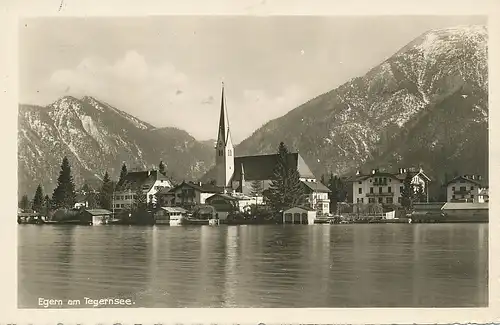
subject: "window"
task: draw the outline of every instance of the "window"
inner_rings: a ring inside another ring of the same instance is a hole
[[[219,150],[219,156],[223,156],[223,150]]]
[[[365,198],[360,198],[360,203],[363,203],[364,199]]]
[[[379,203],[383,203],[383,198],[381,197],[379,197],[378,200]]]
[[[228,156],[231,156],[232,155],[232,151],[230,148],[228,151]]]
[[[374,187],[370,187],[370,193],[374,193],[373,188]]]
[[[401,203],[402,201],[402,197],[398,197],[398,203],[402,204]]]
[[[455,195],[452,195],[452,199],[455,199]]]
[[[474,186],[471,186],[471,190],[474,190]]]
[[[386,199],[386,203],[391,204],[393,203],[393,198],[391,197],[387,197]]]
[[[474,199],[474,195],[471,195],[471,199]]]
[[[362,188],[359,188],[358,190],[358,194],[362,194]]]
[[[392,191],[392,189],[389,185],[388,189],[388,193],[391,193]]]
[[[453,191],[455,191],[455,187],[453,185],[452,190]]]
[[[358,184],[362,184],[361,180],[360,182],[359,180]]]
[[[375,203],[375,199],[373,198],[369,198],[369,203]]]
[[[403,186],[400,186],[400,193],[404,192],[403,191]]]
[[[461,192],[465,192],[466,191],[466,187],[465,186],[461,186],[460,189]]]
[[[379,193],[382,193],[382,187],[379,187]]]

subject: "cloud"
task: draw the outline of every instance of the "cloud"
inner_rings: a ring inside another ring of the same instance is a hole
[[[219,108],[217,104],[220,94],[220,85],[216,76],[207,76],[187,75],[168,62],[153,65],[147,61],[145,57],[136,51],[129,51],[112,63],[97,57],[84,58],[74,69],[66,69],[53,72],[48,81],[48,86],[56,98],[65,95],[83,96],[87,95],[94,96],[158,127],[173,126],[186,130],[198,139],[216,138]],[[262,89],[236,89],[229,83],[227,95],[229,114],[234,141],[239,142],[249,135],[264,123],[280,116],[297,106],[305,98],[302,89],[294,85],[285,85],[281,92],[270,94]]]

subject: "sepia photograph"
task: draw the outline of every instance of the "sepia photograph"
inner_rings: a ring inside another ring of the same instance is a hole
[[[147,16],[24,17],[18,20],[18,61],[19,85],[17,137],[17,307],[21,309],[148,308],[454,308],[489,307],[489,138],[488,17],[476,15],[266,16],[218,15],[161,15]]]

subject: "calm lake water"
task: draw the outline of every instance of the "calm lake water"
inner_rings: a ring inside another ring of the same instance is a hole
[[[355,225],[288,225],[172,227],[166,226],[143,227],[133,226],[54,226],[18,225],[18,303],[20,308],[44,308],[38,305],[38,298],[57,299],[80,299],[84,304],[84,297],[95,299],[120,297],[129,298],[135,303],[133,307],[465,307],[488,306],[488,224],[359,224]]]

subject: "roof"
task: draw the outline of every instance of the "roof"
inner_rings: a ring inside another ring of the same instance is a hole
[[[104,209],[86,209],[88,210],[84,210],[92,215],[111,215],[112,213],[111,211]]]
[[[488,203],[464,203],[450,202],[446,202],[442,208],[442,210],[473,210],[484,209],[488,209],[489,207]]]
[[[239,198],[235,197],[228,194],[223,194],[217,193],[219,194],[215,194],[205,199],[210,201],[210,200],[216,197],[221,197],[228,200],[235,201],[242,200]]]
[[[367,179],[371,177],[390,177],[399,180],[404,180],[407,175],[407,171],[403,172],[399,171],[397,173],[393,173],[382,171],[375,170],[375,173],[364,174],[362,173],[352,176],[347,179],[348,182],[353,182],[362,181]],[[430,177],[428,177],[420,168],[419,170],[408,168],[410,175],[412,178],[418,175],[427,180],[427,181],[431,181]]]
[[[261,180],[268,180],[274,178],[274,169],[278,160],[278,154],[269,154],[265,155],[260,155],[240,156],[234,158],[234,166],[235,170],[233,176],[233,181],[239,181],[241,178],[242,165],[244,170],[244,177],[246,181]],[[304,160],[299,153],[289,153],[287,156],[287,160],[291,166],[296,167],[299,173],[301,178],[316,178]],[[213,166],[201,179],[202,183],[216,178],[216,170]]]
[[[293,209],[300,209],[306,211],[317,211],[314,209],[309,207],[301,206],[297,206],[289,208],[283,211],[286,212]]]
[[[167,177],[156,170],[148,171],[128,172],[126,176],[121,180],[118,183],[115,191],[120,191],[129,190],[135,191],[142,188],[144,190],[149,190],[156,180],[160,180],[169,181]]]
[[[177,207],[161,207],[161,209],[166,211],[170,213],[186,213],[187,211],[187,210]]]
[[[470,178],[465,175],[461,175],[455,177],[447,183],[446,182],[446,186],[450,185],[450,184],[458,182],[458,181],[463,180],[467,182],[475,184],[482,187],[483,185],[481,182],[481,180],[475,179]]]
[[[307,188],[313,192],[320,192],[327,193],[331,192],[331,190],[323,184],[320,182],[310,182],[302,181],[301,183]]]
[[[83,194],[76,194],[75,198],[75,202],[85,202],[86,200],[86,196]]]
[[[187,186],[192,188],[198,191],[206,193],[216,193],[223,192],[223,188],[210,184],[197,184],[189,182],[182,182],[182,183],[168,190],[168,192],[173,192],[180,188],[180,187]],[[166,192],[162,192],[162,194],[166,194]]]

